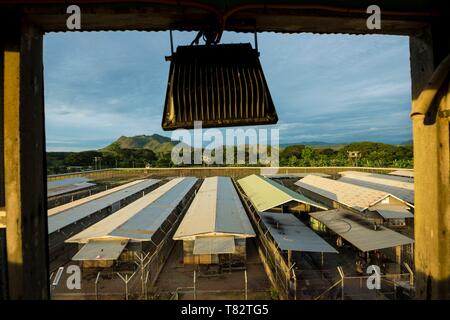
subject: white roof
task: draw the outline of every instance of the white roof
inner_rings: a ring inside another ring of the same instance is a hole
[[[138,193],[153,185],[157,184],[161,180],[151,179],[144,180],[141,180],[128,184],[87,197],[59,207],[53,208],[49,210],[48,225],[48,232],[49,234],[62,229],[67,226],[101,210],[107,208],[131,195]]]
[[[256,175],[251,175],[237,181],[257,211],[263,212],[293,201],[305,204],[307,204],[320,209],[326,210],[327,208],[303,195],[288,188],[270,179]]]
[[[280,249],[283,250],[301,251],[310,252],[316,252],[337,253],[339,252],[335,249],[318,235],[293,215],[285,213],[274,213],[267,212],[263,213],[259,213],[264,224],[267,228]]]
[[[305,189],[346,206],[352,208],[361,212],[365,210],[369,207],[381,201],[390,196],[389,193],[363,187],[330,179],[313,176],[308,176],[294,183],[299,187]]]
[[[378,226],[376,231],[374,228],[373,224],[351,212],[344,209],[336,209],[332,210],[319,212],[314,212],[310,213],[310,216],[324,224],[335,233],[339,235],[358,249],[364,252],[376,250],[393,247],[401,245],[410,244],[414,242],[414,240],[382,226]]]
[[[185,177],[183,178],[176,178],[168,182],[125,207],[112,214],[67,240],[65,242],[82,243],[86,243],[94,239],[128,239],[131,241],[148,241],[166,220],[169,216],[185,197],[195,184],[198,179],[193,177]]]
[[[196,237],[202,235],[234,235],[238,237],[254,237],[255,234],[237,192],[230,177],[209,177],[204,180],[187,212],[179,226],[173,238],[176,240],[182,240]]]
[[[402,181],[397,180],[390,177],[386,178],[385,179],[386,175],[379,175],[375,174],[365,175],[360,174],[351,172],[352,173],[347,172],[344,176],[339,179],[339,181],[349,183],[360,186],[373,189],[380,191],[386,192],[408,203],[412,206],[414,202],[414,185],[412,182]]]

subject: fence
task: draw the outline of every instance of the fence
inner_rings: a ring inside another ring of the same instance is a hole
[[[177,228],[194,197],[200,183],[197,183],[193,190],[192,189],[183,202],[178,205],[174,211],[160,228],[163,235],[162,240],[158,243],[152,242],[155,248],[146,252],[134,253],[134,270],[127,270],[121,272],[117,270],[110,271],[104,275],[111,278],[115,281],[120,281],[123,285],[122,297],[126,299],[149,299],[153,294],[152,289],[173,248],[175,242],[172,238]],[[95,295],[96,299],[101,298],[101,292],[98,290],[102,277],[98,274],[95,284]]]
[[[379,278],[378,284],[373,275],[359,276],[347,276],[342,267],[338,267],[337,271],[339,275],[339,279],[334,281],[328,288],[314,298],[316,300],[330,299],[351,300],[385,300],[410,299],[414,297],[414,276],[411,271],[407,273],[391,274],[378,274]]]
[[[245,208],[249,216],[257,235],[258,252],[271,282],[281,299],[296,299],[296,289],[297,285],[295,272],[289,267],[282,254],[278,249],[276,244],[270,236],[267,229],[263,223],[260,217],[243,191],[238,184],[233,181]]]

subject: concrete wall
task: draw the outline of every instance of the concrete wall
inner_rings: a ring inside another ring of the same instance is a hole
[[[262,170],[267,170],[267,167],[214,167],[185,167],[163,168],[151,168],[147,169],[143,168],[128,168],[110,169],[55,175],[48,176],[48,180],[56,180],[83,176],[91,178],[110,178],[128,176],[144,176],[151,175],[157,177],[192,176],[200,177],[219,176],[244,177],[253,174],[261,174]],[[392,171],[398,170],[398,168],[380,168],[358,167],[280,167],[277,173],[284,174],[318,172],[334,175],[341,171],[349,170],[356,171],[376,173],[388,173]]]

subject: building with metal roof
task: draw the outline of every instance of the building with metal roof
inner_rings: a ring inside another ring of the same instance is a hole
[[[145,179],[124,185],[117,189],[112,189],[108,192],[96,194],[93,196],[81,199],[82,201],[72,203],[62,206],[63,210],[58,207],[49,211],[48,226],[48,234],[61,230],[67,226],[70,225],[106,208],[113,207],[112,211],[115,211],[121,207],[121,201],[135,194],[141,195],[146,189],[156,185],[161,180],[153,179]]]
[[[401,205],[406,206],[406,202],[389,193],[352,184],[334,180],[313,176],[308,176],[294,183],[300,188],[302,192],[318,201],[322,202],[330,208],[344,208],[357,213],[362,213],[367,218],[383,221],[382,215],[376,214],[377,210],[371,211],[367,209],[381,203],[388,205]]]
[[[357,173],[353,172],[342,172],[341,175],[344,175],[338,180],[340,181],[380,191],[389,193],[406,202],[412,207],[414,203],[414,182],[406,180],[407,178],[393,176],[373,174],[367,175]]]
[[[262,212],[270,210],[270,211],[289,212],[307,212],[311,211],[311,208],[323,210],[327,210],[327,207],[317,202],[312,200],[306,196],[290,189],[270,179],[256,175],[251,175],[237,181],[238,183],[257,211]]]
[[[338,251],[329,244],[292,214],[282,214],[269,212],[259,213],[259,214],[264,224],[280,250],[287,251],[315,252],[332,253],[338,253]]]
[[[185,264],[207,264],[227,262],[231,259],[236,260],[245,260],[246,254],[246,238],[254,237],[255,234],[236,190],[230,177],[209,177],[204,180],[194,199],[176,232],[172,239],[183,241],[183,260]]]
[[[121,208],[154,189],[159,184],[160,180],[152,179],[146,179],[144,180],[137,180],[69,203],[48,210],[48,223],[49,245],[51,268],[56,263],[60,263],[64,259],[69,259],[73,251],[64,244],[65,240]]]
[[[327,211],[309,213],[311,217],[323,224],[330,230],[344,239],[355,247],[364,252],[412,244],[414,240],[394,231],[379,225],[375,230],[373,224],[363,218],[345,209],[336,209]]]
[[[95,266],[111,266],[122,254],[127,247],[129,251],[147,251],[155,248],[164,237],[168,229],[172,229],[194,192],[194,187],[199,179],[192,177],[183,177],[173,179],[122,209],[66,240],[67,243],[77,243],[83,246],[72,260],[81,261],[84,267]],[[127,260],[127,256],[125,252],[122,260]],[[162,230],[166,226],[166,231]]]
[[[97,185],[95,183],[91,183],[89,179],[82,177],[77,177],[73,178],[69,178],[65,179],[53,180],[47,182],[47,197],[54,197],[73,192],[88,189]]]

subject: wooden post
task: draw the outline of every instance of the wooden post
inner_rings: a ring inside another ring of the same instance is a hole
[[[244,273],[245,279],[244,279],[245,281],[245,300],[248,300],[248,283],[247,274],[247,270],[244,270],[245,274]]]
[[[439,299],[450,298],[450,209],[449,168],[449,118],[438,114],[445,109],[450,109],[448,83],[440,88],[430,88],[436,91],[436,96],[431,107],[427,112],[413,114],[414,162],[415,211],[414,216],[415,228],[415,249],[416,299]],[[413,110],[417,109],[420,94],[438,65],[450,52],[450,38],[443,22],[441,25],[435,25],[410,39]]]
[[[4,139],[4,173],[6,220],[6,246],[8,265],[8,295],[10,299],[49,299],[47,228],[47,203],[45,149],[42,42],[43,34],[40,30],[18,14],[2,12],[2,28],[8,31],[2,41],[4,45],[2,51],[4,64],[3,91],[3,101],[4,117],[3,121]]]
[[[290,250],[288,250],[288,268],[290,269],[292,265],[292,251]]]
[[[196,289],[196,270],[194,270],[193,284],[193,288],[194,290],[193,289],[194,300],[197,300]]]
[[[8,288],[7,279],[7,265],[6,242],[6,216],[5,201],[4,178],[4,170],[3,143],[4,139],[3,134],[3,73],[4,70],[3,65],[3,50],[4,42],[2,38],[0,38],[0,52],[2,53],[0,57],[0,84],[1,82],[0,91],[0,300],[7,300],[7,286]]]

